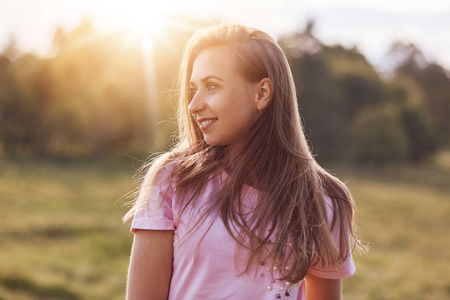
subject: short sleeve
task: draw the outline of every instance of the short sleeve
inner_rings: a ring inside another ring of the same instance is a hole
[[[348,252],[346,256],[347,257],[341,266],[329,265],[324,264],[320,261],[308,270],[308,274],[327,279],[341,279],[349,277],[353,275],[356,270],[352,256],[349,243]],[[331,233],[334,240],[338,248],[340,244],[340,238],[339,229],[340,225],[339,220],[334,227]],[[328,219],[331,220],[333,215],[333,211],[332,200],[327,196],[325,196],[326,203],[327,209]],[[347,223],[345,227],[349,235],[348,225]],[[350,239],[348,239],[348,240],[350,244]]]
[[[139,197],[147,197],[147,204],[140,210],[136,212],[131,227],[131,231],[134,233],[137,229],[152,230],[174,230],[175,226],[173,214],[173,198],[174,194],[170,177],[170,169],[166,167],[167,168],[162,169],[155,182],[155,184],[148,196],[144,195],[142,191]]]

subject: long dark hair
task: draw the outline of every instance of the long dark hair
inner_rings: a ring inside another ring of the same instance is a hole
[[[265,32],[240,25],[222,24],[206,28],[193,35],[187,45],[180,70],[180,100],[178,110],[179,142],[171,151],[154,160],[148,170],[135,205],[123,219],[128,219],[145,206],[149,194],[160,171],[169,163],[174,163],[172,177],[179,192],[187,195],[188,190],[193,191],[183,204],[185,208],[194,203],[200,191],[211,175],[224,170],[229,174],[221,190],[211,201],[211,205],[204,214],[218,212],[229,233],[239,245],[248,249],[248,260],[242,271],[247,271],[264,249],[271,246],[270,257],[281,271],[279,278],[294,283],[304,278],[310,266],[320,261],[325,264],[340,265],[350,253],[350,238],[354,245],[360,245],[355,236],[354,213],[354,203],[348,190],[342,182],[319,166],[309,150],[300,119],[294,82],[286,57],[276,42]],[[214,46],[228,46],[236,55],[239,70],[247,81],[256,82],[268,77],[273,83],[273,94],[271,100],[260,116],[235,144],[227,146],[211,146],[205,143],[201,131],[187,108],[192,98],[189,87],[194,60],[205,49]],[[258,203],[250,213],[241,211],[242,203],[241,193],[245,184],[250,184],[259,190]],[[329,221],[324,196],[331,198],[333,217]],[[339,246],[334,243],[331,232],[337,226],[340,233]],[[233,228],[239,228],[235,234]]]

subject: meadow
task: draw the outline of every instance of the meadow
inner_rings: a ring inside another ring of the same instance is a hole
[[[127,266],[132,239],[128,224],[123,225],[120,219],[126,211],[123,196],[133,189],[133,175],[140,162],[132,159],[120,162],[98,161],[59,162],[50,160],[0,160],[0,299],[124,299]],[[370,252],[365,254],[353,254],[358,270],[354,276],[344,281],[344,299],[351,300],[377,299],[450,299],[450,237],[450,152],[442,152],[433,161],[414,166],[409,165],[367,166],[352,167],[336,164],[325,166],[347,183],[355,199],[358,210],[357,217],[361,239],[369,244]]]

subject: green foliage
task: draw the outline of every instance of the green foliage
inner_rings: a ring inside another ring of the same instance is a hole
[[[45,115],[38,113],[42,107],[39,100],[34,92],[33,87],[27,83],[38,75],[42,62],[33,56],[28,55],[22,57],[16,61],[13,66],[11,62],[5,71],[4,88],[1,97],[1,119],[0,130],[3,147],[6,153],[12,153],[25,154],[33,151],[40,153],[43,145],[48,134],[45,124]]]
[[[0,57],[0,155],[13,156],[25,156],[29,155],[65,158],[94,157],[124,153],[143,157],[150,151],[160,151],[170,145],[175,127],[175,110],[178,92],[176,85],[177,73],[185,41],[191,33],[193,21],[183,20],[186,29],[165,28],[166,37],[155,41],[151,54],[143,51],[137,40],[131,40],[130,35],[124,32],[106,35],[97,33],[87,18],[74,30],[69,33],[58,27],[55,32],[51,59],[19,54],[13,36]],[[437,64],[423,64],[423,56],[416,47],[404,51],[409,56],[403,61],[389,79],[382,77],[356,48],[346,48],[340,45],[326,46],[313,36],[314,22],[309,22],[305,31],[282,37],[279,41],[290,63],[298,92],[299,107],[307,137],[313,152],[321,161],[346,159],[354,161],[375,162],[401,160],[422,161],[449,143],[450,131],[450,81],[444,69]],[[402,44],[395,43],[397,54],[402,52]]]
[[[330,46],[322,45],[323,49],[322,51],[327,64],[328,64],[336,77],[345,77],[343,76],[353,75],[366,78],[369,78],[373,80],[380,80],[378,73],[374,69],[367,60],[364,55],[360,53],[358,49],[356,48],[347,49],[340,45]]]
[[[387,103],[387,105],[379,106],[375,108],[362,110],[354,119],[350,127],[350,135],[351,137],[348,150],[351,158],[359,162],[367,162],[384,163],[395,160],[406,160],[409,156],[409,148],[407,136],[404,131],[401,121],[400,112],[396,106]]]
[[[169,51],[166,45],[161,42],[153,53],[144,53],[137,40],[130,41],[129,35],[122,33],[103,35],[98,34],[87,19],[72,32],[65,32],[60,28],[55,33],[53,49],[55,55],[51,58],[42,59],[31,56],[23,56],[13,61],[4,54],[0,56],[0,68],[2,72],[0,100],[0,144],[6,155],[33,155],[59,157],[92,157],[125,152],[132,155],[146,153],[152,148],[151,144],[158,143],[160,149],[169,144],[170,134],[174,129],[174,124],[168,122],[156,125],[160,120],[173,118],[175,107],[172,94],[168,92],[174,83],[186,32],[178,32],[178,41],[172,41]],[[163,139],[155,140],[162,135]],[[158,83],[152,85],[151,81]]]
[[[340,46],[330,47],[322,46],[322,50],[314,53],[304,53],[300,56],[290,55],[291,49],[284,49],[290,58],[293,74],[297,81],[297,86],[299,93],[299,103],[300,111],[305,122],[305,128],[314,152],[318,154],[320,160],[352,159],[357,160],[366,153],[367,147],[362,147],[366,142],[354,142],[362,138],[353,136],[356,132],[351,131],[352,124],[362,122],[354,119],[374,109],[386,101],[387,93],[385,85],[364,57],[354,49],[348,50]],[[367,160],[375,159],[374,155],[367,153]],[[376,119],[370,122],[376,123],[380,121]],[[353,147],[360,147],[354,150]]]
[[[400,110],[400,114],[399,118],[401,123],[399,126],[403,127],[408,143],[409,154],[407,158],[411,161],[421,161],[437,151],[438,140],[436,137],[436,132],[433,130],[432,123],[425,112],[427,108],[424,102],[424,96],[421,90],[411,78],[401,75],[397,75],[392,81],[389,86],[390,96],[390,102],[397,106]]]
[[[423,67],[418,66],[413,60],[411,60],[398,67],[397,72],[399,74],[411,78],[420,89],[423,94],[423,100],[424,104],[422,108],[426,121],[432,132],[432,134],[435,140],[434,143],[435,148],[445,146],[450,140],[450,118],[448,117],[450,114],[450,79],[447,75],[445,70],[440,66],[433,63]]]
[[[342,153],[343,149],[342,139],[345,139],[346,132],[340,128],[345,121],[340,103],[342,102],[339,91],[339,87],[333,78],[330,70],[323,60],[320,54],[314,54],[310,55],[305,55],[292,61],[292,69],[297,79],[296,83],[299,96],[299,102],[300,112],[305,124],[305,129],[314,153],[320,153],[320,157],[326,159],[330,159]]]
[[[429,157],[439,149],[448,143],[450,135],[450,125],[448,116],[450,112],[450,80],[446,75],[442,67],[432,64],[422,68],[407,59],[398,69],[397,74],[390,79],[381,78],[374,68],[356,48],[347,49],[339,45],[327,46],[320,43],[312,34],[312,27],[310,23],[305,32],[282,37],[279,41],[290,63],[297,86],[299,99],[299,108],[305,123],[305,129],[312,149],[321,161],[343,159],[360,162],[385,163],[398,160],[420,161]]]
[[[342,112],[346,120],[350,120],[360,114],[362,109],[370,108],[374,108],[386,101],[386,88],[384,83],[378,78],[374,79],[365,76],[354,74],[348,74],[337,80],[337,81],[342,93]]]

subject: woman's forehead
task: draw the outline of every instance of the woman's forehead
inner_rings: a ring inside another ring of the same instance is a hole
[[[194,61],[193,63],[192,72],[190,80],[192,82],[196,82],[201,80],[206,77],[210,76],[214,76],[225,80],[232,77],[237,75],[236,65],[235,60],[235,54],[229,46],[214,46],[201,51]]]

